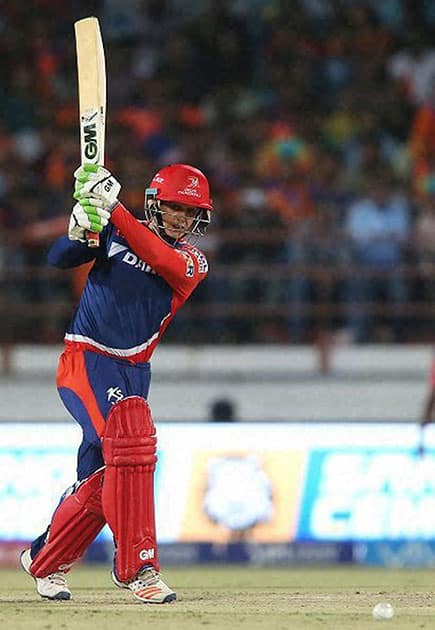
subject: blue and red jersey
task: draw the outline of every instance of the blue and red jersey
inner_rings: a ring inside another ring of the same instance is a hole
[[[127,211],[119,202],[112,214],[111,221],[100,235],[100,246],[95,249],[89,248],[87,244],[61,237],[53,245],[48,254],[49,263],[60,268],[70,268],[95,260],[74,315],[67,329],[65,341],[78,349],[89,350],[134,363],[148,362],[168,325],[177,311],[207,274],[208,268],[207,260],[201,251],[184,241],[172,247]]]

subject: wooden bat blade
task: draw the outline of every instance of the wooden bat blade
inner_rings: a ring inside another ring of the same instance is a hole
[[[104,50],[98,19],[94,17],[88,17],[75,22],[74,26],[75,30],[78,80],[79,110],[81,162],[104,165],[106,104],[106,72]],[[94,233],[87,233],[88,246],[95,247],[99,245],[99,235]]]
[[[78,83],[81,144],[81,153],[82,163],[104,164],[105,132],[106,102],[106,75],[104,49],[98,20],[94,16],[77,21],[75,25]]]

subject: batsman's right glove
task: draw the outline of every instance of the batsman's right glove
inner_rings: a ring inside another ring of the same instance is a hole
[[[74,171],[75,183],[75,188],[74,197],[81,205],[88,204],[107,210],[111,210],[118,203],[118,196],[121,189],[121,185],[115,177],[110,172],[110,171],[102,166],[91,164],[84,164]]]
[[[70,218],[68,230],[68,236],[70,240],[76,240],[86,243],[86,238],[85,231],[87,230],[100,233],[108,223],[111,214],[102,208],[91,205],[76,203],[73,208]]]

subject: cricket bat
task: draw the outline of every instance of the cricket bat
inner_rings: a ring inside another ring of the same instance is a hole
[[[104,164],[106,105],[106,74],[104,50],[98,19],[94,17],[88,17],[74,22],[76,46],[78,84],[81,163]],[[87,232],[87,242],[89,247],[99,247],[99,233]]]

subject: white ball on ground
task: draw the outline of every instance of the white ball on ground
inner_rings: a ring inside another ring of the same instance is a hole
[[[374,606],[372,613],[374,619],[379,620],[386,620],[391,619],[394,615],[394,610],[393,606],[389,603],[385,602],[380,602]]]

